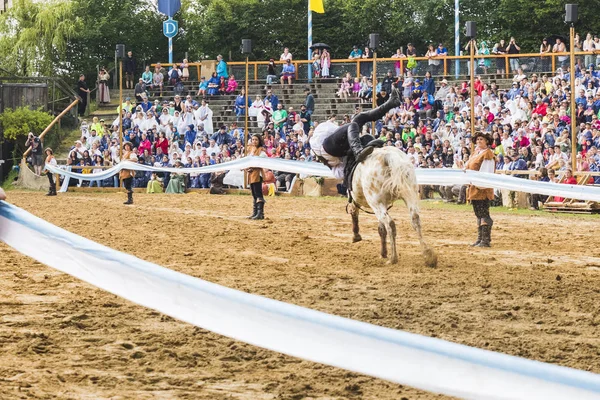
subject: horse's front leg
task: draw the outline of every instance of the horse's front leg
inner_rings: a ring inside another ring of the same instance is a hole
[[[359,218],[358,220],[359,209],[354,204],[350,204],[350,211],[352,219],[353,239],[353,243],[355,243],[361,241],[362,239],[361,235],[359,233]]]
[[[381,239],[381,257],[386,259],[388,255],[387,250],[387,245],[386,240],[387,236],[387,232],[386,228],[384,224],[380,222],[378,227],[378,231]]]

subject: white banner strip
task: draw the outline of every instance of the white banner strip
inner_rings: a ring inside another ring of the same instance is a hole
[[[502,189],[584,200],[600,202],[600,188],[581,185],[569,185],[535,181],[517,178],[510,176],[452,169],[427,169],[415,168],[418,185],[474,185],[480,187]],[[103,180],[117,173],[123,168],[141,171],[188,173],[209,173],[219,171],[239,170],[249,168],[263,168],[312,176],[333,177],[331,171],[324,165],[317,163],[259,157],[247,157],[220,164],[196,168],[175,168],[155,167],[129,162],[123,162],[110,169],[98,174],[84,174],[67,171],[50,165],[45,165],[49,171],[76,179],[89,180]]]
[[[111,249],[57,227],[5,202],[0,202],[0,240],[19,251],[39,261],[121,297],[208,330],[267,349],[365,374],[429,391],[470,399],[576,399],[583,400],[600,399],[600,375],[538,362],[351,320],[231,289],[170,270]]]

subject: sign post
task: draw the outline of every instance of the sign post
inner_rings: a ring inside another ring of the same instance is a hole
[[[169,64],[173,64],[173,37],[175,37],[178,31],[178,22],[169,17],[169,19],[163,22],[163,31],[164,35],[168,38],[169,56]]]

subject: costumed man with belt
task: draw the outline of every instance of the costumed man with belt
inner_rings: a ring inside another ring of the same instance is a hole
[[[123,203],[128,205],[133,204],[133,192],[132,187],[133,183],[133,179],[135,175],[135,170],[123,169],[119,172],[119,176],[122,181],[124,186],[127,191],[127,201]],[[136,154],[133,152],[133,148],[132,143],[127,141],[123,145],[124,150],[123,157],[122,161],[129,161],[137,163],[138,159]]]
[[[319,124],[310,140],[310,145],[318,160],[330,168],[338,179],[344,178],[345,187],[350,187],[350,175],[354,166],[363,161],[373,152],[374,148],[383,146],[383,141],[374,139],[371,135],[359,136],[365,123],[381,119],[391,110],[400,105],[400,94],[397,88],[394,88],[388,100],[377,108],[357,114],[350,123],[338,127],[335,123],[329,121]]]
[[[489,213],[490,201],[494,199],[494,188],[480,188],[471,184],[467,190],[467,199],[471,202],[477,220],[478,228],[478,236],[477,241],[471,246],[482,247],[491,247],[491,231],[493,223]],[[475,148],[465,167],[466,170],[470,170],[491,173],[495,173],[495,160],[494,153],[490,148],[493,141],[492,137],[489,133],[477,132],[474,137],[475,143]]]

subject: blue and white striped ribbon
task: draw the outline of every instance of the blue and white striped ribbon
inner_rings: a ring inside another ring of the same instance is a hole
[[[470,399],[522,399],[533,400],[574,399],[585,400],[600,399],[600,375],[479,349],[348,319],[238,291],[170,270],[98,244],[57,227],[5,202],[0,202],[0,240],[22,253],[48,265],[126,299],[202,328],[248,343],[285,354],[350,370],[429,391]]]

